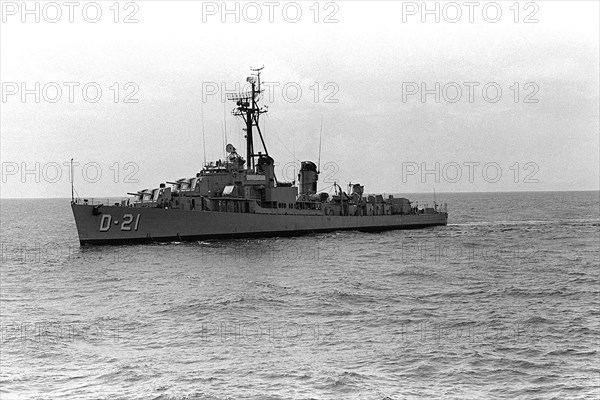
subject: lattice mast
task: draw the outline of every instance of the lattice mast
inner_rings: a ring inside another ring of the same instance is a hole
[[[262,107],[258,105],[259,97],[262,94],[260,74],[264,66],[259,68],[250,68],[251,74],[246,80],[251,86],[251,92],[227,93],[227,100],[236,101],[237,107],[231,112],[235,116],[242,117],[246,126],[245,130],[247,161],[247,168],[254,170],[255,166],[255,158],[260,156],[254,153],[253,128],[255,127],[261,141],[265,153],[268,157],[268,151],[261,131],[259,125],[260,114],[265,113],[269,110],[267,106]]]

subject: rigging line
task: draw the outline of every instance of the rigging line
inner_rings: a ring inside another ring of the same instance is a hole
[[[261,137],[261,141],[265,152],[268,156],[268,153],[262,133],[260,135]],[[267,127],[267,120],[265,119],[263,119],[263,131],[265,131],[265,135],[266,135]],[[279,182],[276,175],[275,170],[274,169],[273,176],[277,185]],[[257,122],[257,128],[258,126],[258,120]]]
[[[243,130],[240,119],[236,118],[235,119],[238,129],[237,128],[238,135],[238,143],[237,141],[238,146],[243,142],[242,139],[242,132]]]
[[[264,139],[263,138],[262,131],[263,133],[263,130],[266,137],[267,127],[267,123],[266,119],[263,118],[263,123],[262,121],[263,127],[263,128],[261,131],[259,125],[258,126],[259,122],[257,120],[257,127],[260,132],[261,140],[265,153],[267,153],[267,151]]]
[[[74,199],[74,191],[73,172],[73,158],[71,158],[70,166],[70,170],[71,196],[71,200],[73,203]]]
[[[227,103],[223,102],[223,121],[224,125],[225,141],[227,145],[227,131],[226,114],[226,104]]]
[[[291,151],[290,150],[285,144],[279,136],[280,135],[274,135],[282,145],[285,149],[297,162],[301,162],[301,161],[295,158],[295,153]],[[268,118],[267,119],[273,118],[287,129],[290,136],[295,137],[294,133],[288,128],[283,123],[283,122],[276,117],[272,117],[268,115],[270,114],[266,114],[264,115]]]
[[[324,192],[324,191],[329,189],[330,192],[330,189],[334,187],[335,185],[332,184],[332,185],[327,186],[319,190],[320,192]]]
[[[223,121],[222,125],[223,129],[223,155],[224,159],[227,159],[226,149],[227,143],[227,129],[226,118],[226,114],[225,101],[223,104]]]
[[[334,171],[327,174],[324,178],[325,179],[336,179],[336,182],[344,182],[344,185],[346,182],[350,182],[352,181],[346,179],[346,177],[340,174],[339,171],[339,167],[340,166],[335,163],[331,162],[327,162],[326,164],[325,162],[325,171],[329,171],[328,165],[332,165],[332,164],[338,167],[338,170],[334,170]],[[326,183],[328,182],[323,182]]]
[[[321,190],[321,192],[325,192],[323,191],[327,190],[327,193],[331,193],[333,189],[337,194],[337,190],[336,186],[338,185],[331,185]]]
[[[322,146],[322,142],[323,124],[323,116],[321,113],[320,135],[319,146],[318,165],[317,173],[320,173],[321,152]]]
[[[201,121],[202,133],[203,149],[204,165],[206,165],[206,151],[205,134],[204,115],[204,105],[203,107],[204,102],[202,100],[201,105]]]

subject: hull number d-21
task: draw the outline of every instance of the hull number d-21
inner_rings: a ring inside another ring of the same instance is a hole
[[[107,232],[111,228],[112,218],[111,214],[102,214],[100,222],[99,230],[102,232]],[[131,225],[134,220],[133,214],[123,214],[123,220],[120,226],[120,231],[131,231],[132,229]],[[132,230],[137,231],[139,226],[140,214],[137,214],[135,218],[135,223]],[[120,223],[116,219],[113,224],[117,225]]]

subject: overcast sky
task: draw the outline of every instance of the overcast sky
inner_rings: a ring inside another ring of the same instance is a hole
[[[28,2],[32,14],[23,13],[21,2],[2,2],[2,23],[0,32],[2,197],[70,197],[68,160],[75,158],[75,188],[82,197],[117,196],[196,174],[204,162],[202,118],[203,114],[207,161],[223,158],[224,124],[228,140],[246,155],[240,121],[230,114],[233,104],[221,101],[223,92],[245,82],[250,66],[264,66],[262,78],[269,83],[263,99],[270,109],[261,122],[269,152],[277,160],[280,180],[293,180],[293,161],[318,160],[320,123],[323,119],[320,189],[335,181],[364,183],[367,192],[441,192],[557,190],[599,190],[599,2],[554,2],[481,2],[473,10],[462,3],[427,2],[432,14],[422,14],[421,2],[315,2],[227,3],[231,13],[224,15],[221,2],[123,1],[115,8],[112,2],[80,2],[71,9],[63,3]]]

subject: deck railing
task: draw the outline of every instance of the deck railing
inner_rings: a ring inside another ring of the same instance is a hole
[[[103,205],[112,206],[116,204],[121,205],[123,201],[127,202],[127,200],[130,200],[130,204],[132,204],[131,199],[125,198],[76,198],[72,201],[76,204],[83,205]]]

